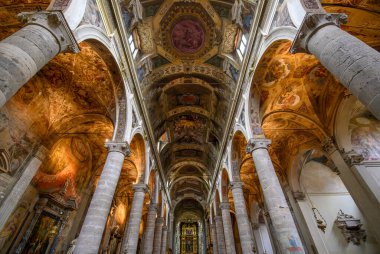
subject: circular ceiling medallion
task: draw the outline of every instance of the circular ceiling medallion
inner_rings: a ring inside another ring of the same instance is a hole
[[[193,20],[189,19],[179,21],[173,28],[172,33],[172,43],[175,48],[179,51],[183,53],[194,53],[201,49],[204,43],[205,34],[203,29],[201,25],[197,22]]]

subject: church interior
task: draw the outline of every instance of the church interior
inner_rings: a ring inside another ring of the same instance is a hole
[[[0,253],[35,254],[172,254],[378,254],[380,250],[380,0],[43,0],[0,0]]]

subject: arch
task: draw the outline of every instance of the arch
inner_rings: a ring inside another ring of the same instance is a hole
[[[145,141],[142,135],[138,133],[136,133],[133,137],[130,143],[131,155],[125,160],[131,161],[136,167],[138,175],[137,174],[136,182],[140,182],[144,181],[144,180],[143,176],[146,171],[146,146]]]

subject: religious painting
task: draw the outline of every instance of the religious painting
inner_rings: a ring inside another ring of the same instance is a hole
[[[173,128],[174,140],[184,143],[196,143],[200,144],[204,142],[206,131],[207,125],[206,127],[207,120],[197,115],[182,115],[174,119]]]
[[[181,233],[181,254],[193,254],[197,253],[198,249],[197,242],[198,239],[197,234],[197,224],[195,223],[182,223],[181,228],[182,226]]]
[[[175,24],[172,30],[172,44],[179,52],[184,53],[194,53],[201,49],[204,43],[205,38],[205,34],[203,29],[199,22],[191,19],[180,20],[177,24]]]
[[[180,106],[192,106],[196,105],[199,106],[200,102],[200,98],[198,94],[184,93],[186,94],[180,94],[176,96],[177,100],[177,105]]]
[[[43,211],[37,223],[32,232],[31,236],[27,242],[27,244],[22,254],[42,254],[47,253],[53,246],[54,239],[58,233],[59,224],[59,218],[51,214]]]
[[[367,160],[380,160],[380,122],[371,114],[364,109],[361,113],[356,115],[355,117],[351,119],[349,126],[351,133],[351,137],[352,147],[354,151],[362,155]]]

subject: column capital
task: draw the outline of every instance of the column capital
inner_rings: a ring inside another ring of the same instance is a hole
[[[163,231],[167,231],[168,229],[169,228],[165,225],[163,225],[162,229]]]
[[[228,202],[221,202],[220,205],[220,209],[225,210],[223,209],[228,210],[230,209],[230,203]]]
[[[160,223],[164,223],[164,218],[162,217],[157,217],[156,219],[156,223],[159,224]]]
[[[41,161],[43,161],[46,157],[48,155],[49,151],[45,146],[41,145],[36,149],[36,151],[34,157],[35,157]]]
[[[109,141],[105,143],[105,147],[107,148],[109,152],[119,152],[123,154],[125,156],[130,156],[131,152],[128,142],[127,142]]]
[[[235,189],[239,188],[242,189],[243,187],[243,182],[239,181],[232,181],[234,182],[230,182],[231,188],[231,189]]]
[[[23,12],[18,14],[19,19],[27,25],[33,24],[39,26],[41,26],[48,30],[56,39],[60,47],[60,52],[68,52],[77,53],[80,51],[79,46],[65,18],[62,12],[58,10],[44,10],[46,11],[27,12]]]
[[[310,12],[306,14],[293,42],[290,49],[290,53],[294,54],[297,53],[310,53],[308,49],[308,43],[310,38],[320,29],[325,26],[332,25],[340,27],[340,24],[343,23],[343,24],[347,23],[348,16],[343,13],[316,13]]]
[[[157,204],[155,203],[150,203],[148,207],[148,211],[155,211],[156,213],[157,209]]]
[[[142,192],[146,193],[148,189],[147,185],[145,184],[134,184],[133,186],[134,192]]]
[[[324,151],[328,153],[329,154],[330,154],[336,151],[337,149],[337,148],[335,144],[334,138],[333,137],[330,137],[326,138],[321,144],[323,152]]]
[[[259,149],[267,149],[270,144],[271,144],[271,140],[266,138],[253,138],[249,139],[246,149],[246,153],[252,153],[254,150]]]

